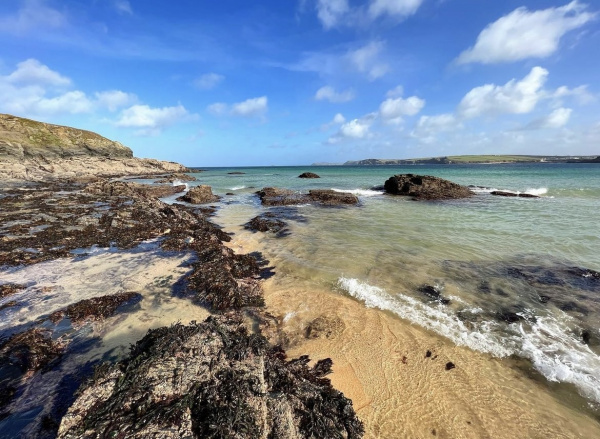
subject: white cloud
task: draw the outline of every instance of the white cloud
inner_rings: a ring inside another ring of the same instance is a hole
[[[115,0],[115,7],[119,13],[133,15],[133,11],[130,2],[127,0]]]
[[[412,15],[416,12],[423,2],[423,0],[372,0],[369,6],[369,15],[374,18],[387,14],[394,17],[404,17]]]
[[[238,103],[232,105],[231,113],[234,115],[245,117],[251,117],[264,115],[268,110],[268,99],[265,95],[261,97],[248,99],[245,101]]]
[[[156,135],[163,129],[168,127],[191,116],[189,112],[180,104],[172,107],[155,108],[145,105],[134,105],[122,111],[120,116],[116,123],[117,127],[132,128],[140,128],[135,134],[144,135]]]
[[[411,133],[411,137],[418,139],[422,143],[430,144],[436,142],[438,133],[454,131],[462,126],[453,114],[448,113],[432,116],[421,116],[415,127]]]
[[[337,113],[330,122],[326,123],[321,126],[321,131],[327,131],[333,127],[337,125],[339,125],[343,124],[346,120],[344,116],[340,113]]]
[[[236,103],[229,105],[221,102],[212,104],[207,107],[207,110],[214,115],[220,116],[227,115],[231,115],[243,117],[263,117],[268,110],[268,98],[265,96],[248,99],[242,102]]]
[[[118,90],[109,90],[111,91],[96,92],[95,95],[97,101],[100,106],[106,108],[110,111],[116,111],[117,109],[125,107],[133,104],[137,102],[137,96],[133,94],[128,93]]]
[[[224,76],[219,74],[213,73],[207,73],[194,80],[194,86],[200,89],[206,90],[211,89],[215,87],[222,82],[225,78]]]
[[[11,83],[36,85],[67,86],[71,84],[71,80],[57,72],[52,70],[35,59],[28,59],[28,60],[18,63],[16,70],[6,77],[6,81]]]
[[[595,17],[594,13],[585,12],[587,6],[575,0],[564,6],[534,11],[530,11],[523,7],[518,8],[509,14],[488,25],[479,35],[474,46],[461,53],[456,62],[462,64],[477,62],[487,64],[505,62],[509,62],[531,58],[543,58],[552,54],[557,50],[561,38],[568,32],[584,25]]]
[[[330,86],[321,87],[316,93],[314,98],[317,100],[326,100],[333,103],[340,103],[349,102],[355,98],[354,90],[350,89],[340,92],[336,92],[334,88]]]
[[[562,106],[562,102],[564,98],[570,97],[574,97],[577,102],[582,105],[588,104],[597,100],[595,96],[589,92],[586,85],[582,85],[574,88],[570,88],[566,86],[562,86],[555,90],[549,97],[554,100],[556,106]]]
[[[404,90],[402,85],[399,85],[394,88],[390,90],[386,93],[386,97],[391,98],[395,98],[403,96]]]
[[[37,103],[35,111],[44,114],[52,114],[65,113],[65,112],[73,114],[88,113],[92,111],[94,104],[82,91],[70,91],[58,96],[47,99],[40,99]]]
[[[425,100],[419,98],[415,96],[412,96],[406,99],[400,98],[390,98],[381,103],[379,113],[384,121],[394,124],[398,124],[402,122],[402,116],[412,116],[420,112],[425,105]]]
[[[501,86],[489,84],[475,88],[468,92],[459,104],[458,113],[463,117],[468,118],[472,118],[484,115],[493,115],[505,113],[514,114],[522,114],[531,112],[534,108],[539,100],[544,97],[542,89],[548,75],[548,71],[540,67],[534,67],[529,74],[520,81],[512,80]]]
[[[373,41],[358,49],[349,51],[347,56],[350,61],[356,68],[360,72],[366,73],[372,81],[373,80],[382,77],[389,71],[389,66],[385,63],[378,60],[379,56],[383,49],[384,49],[385,43],[381,41]]]
[[[343,124],[340,128],[337,134],[329,138],[328,143],[331,144],[335,144],[347,139],[359,140],[371,137],[370,129],[377,117],[377,113],[370,113],[360,118],[349,121]]]
[[[46,5],[44,0],[25,0],[22,6],[15,15],[0,17],[0,31],[21,34],[32,30],[38,32],[44,29],[55,29],[64,26],[67,22],[66,16],[61,12]]]
[[[549,115],[544,117],[540,119],[535,120],[526,126],[524,129],[545,129],[543,128],[552,129],[561,128],[565,126],[568,122],[572,113],[572,109],[566,108],[561,107],[554,110]]]
[[[350,11],[348,0],[317,0],[316,8],[318,17],[326,30],[336,26],[343,16]]]

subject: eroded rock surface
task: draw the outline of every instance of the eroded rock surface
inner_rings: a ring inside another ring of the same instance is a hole
[[[193,187],[184,195],[178,198],[176,200],[187,202],[193,204],[203,204],[217,202],[220,200],[220,197],[213,194],[210,186],[206,185],[202,185]]]
[[[384,184],[385,191],[390,194],[397,195],[409,196],[417,200],[437,200],[458,199],[471,197],[475,194],[466,187],[437,177],[429,176],[423,176],[411,174],[403,174],[390,177]]]
[[[285,355],[280,349],[271,347],[263,336],[249,333],[237,317],[211,317],[203,323],[186,326],[179,324],[151,331],[133,347],[130,356],[121,362],[98,369],[93,379],[81,390],[78,398],[63,418],[58,434],[59,438],[92,438],[115,437],[142,438],[153,437],[176,438],[279,438],[283,439],[306,438],[360,438],[363,433],[363,426],[354,413],[351,401],[335,390],[324,376],[331,372],[331,360],[318,361],[311,369],[308,356],[286,362]]]
[[[286,189],[271,187],[266,187],[257,193],[263,205],[268,206],[285,206],[314,203],[314,204],[330,206],[351,205],[358,204],[359,200],[355,195],[348,193],[324,189],[314,190],[310,190],[308,194],[301,193]]]

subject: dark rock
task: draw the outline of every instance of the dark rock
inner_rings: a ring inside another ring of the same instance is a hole
[[[445,370],[448,371],[457,367],[455,365],[453,362],[447,362],[445,366]]]
[[[418,200],[434,200],[457,199],[470,197],[475,194],[466,187],[437,177],[408,174],[402,174],[390,177],[384,184],[385,191],[390,194],[408,196]]]
[[[213,195],[211,187],[207,185],[201,185],[199,186],[193,187],[184,195],[178,198],[176,200],[187,202],[193,204],[204,204],[208,203],[217,202],[220,200],[220,196]]]
[[[247,173],[244,172],[237,171],[233,172],[228,172],[228,175],[243,175]]]
[[[442,304],[446,305],[450,303],[450,299],[445,298],[443,297],[439,288],[429,285],[425,284],[419,288],[419,291],[431,299],[439,301]]]
[[[229,192],[224,195],[230,196],[234,196],[236,194]]]
[[[317,202],[323,205],[331,206],[344,205],[354,205],[358,204],[359,200],[355,195],[350,193],[333,191],[334,190],[317,189],[319,190],[309,190],[309,196],[312,200]]]
[[[507,323],[513,323],[524,320],[524,318],[512,310],[504,309],[499,311],[496,314],[498,319],[499,319]]]
[[[313,179],[320,178],[320,176],[314,173],[310,172],[305,172],[298,176],[300,177],[297,178]]]
[[[245,228],[249,230],[263,232],[271,232],[277,234],[281,233],[286,229],[287,225],[284,221],[275,218],[275,214],[268,212],[253,218],[247,223],[245,224]]]
[[[271,187],[266,187],[257,192],[262,204],[266,206],[281,206],[303,204],[308,203],[312,201],[308,195],[281,188]]]
[[[118,308],[125,304],[141,300],[141,295],[134,292],[126,292],[88,299],[83,300],[74,304],[70,305],[65,309],[53,312],[50,316],[50,320],[56,323],[66,316],[74,323],[80,323],[86,320],[99,320],[104,319],[114,314]]]
[[[221,317],[211,317],[203,323],[186,326],[179,324],[151,331],[132,348],[130,356],[114,366],[104,365],[98,369],[93,379],[79,391],[79,396],[63,418],[58,433],[59,438],[88,438],[117,437],[125,431],[130,438],[158,437],[167,438],[252,438],[267,437],[275,439],[318,438],[361,438],[364,430],[353,409],[351,401],[335,390],[324,376],[331,372],[331,359],[322,360],[310,369],[308,356],[286,362],[283,350],[270,347],[263,335],[249,334],[239,319]]]
[[[345,330],[345,324],[339,317],[335,316],[334,317],[320,316],[309,323],[306,329],[306,338],[311,339],[322,338],[333,339],[339,336]]]
[[[0,287],[0,299],[4,298],[17,293],[25,289],[27,287],[24,285],[17,284],[11,283],[7,283],[5,284],[1,284]]]
[[[157,183],[173,183],[176,181],[182,181],[180,182],[189,181],[196,181],[197,179],[198,178],[182,173],[175,173],[164,177],[154,182]]]
[[[539,196],[531,194],[523,193],[519,193],[503,191],[494,191],[490,192],[491,195],[507,197],[512,197],[531,198],[540,198]]]
[[[427,349],[425,356],[427,358],[433,357],[432,356],[432,351],[428,350]]]

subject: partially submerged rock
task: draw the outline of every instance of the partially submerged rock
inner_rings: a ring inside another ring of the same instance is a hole
[[[118,308],[127,303],[140,300],[142,296],[138,293],[130,292],[121,293],[88,299],[83,300],[74,304],[70,305],[65,309],[53,312],[50,316],[50,320],[56,323],[66,316],[74,323],[80,323],[86,320],[100,320],[108,317],[114,314]]]
[[[358,204],[359,200],[355,195],[348,193],[324,189],[314,190],[310,190],[308,194],[301,193],[286,189],[271,187],[267,187],[257,192],[263,205],[268,206],[284,206],[314,203],[328,206],[351,205]]]
[[[300,177],[297,178],[313,179],[320,178],[320,176],[315,173],[309,172],[305,172],[298,176]]]
[[[530,198],[540,198],[539,196],[531,194],[526,193],[522,193],[503,191],[494,191],[490,192],[491,195],[507,197],[511,197]]]
[[[92,438],[115,437],[142,438],[152,437],[171,438],[271,438],[275,439],[316,438],[361,438],[364,427],[354,412],[351,401],[335,390],[324,376],[331,372],[331,359],[321,360],[310,368],[308,356],[286,362],[284,351],[271,347],[263,336],[249,333],[234,317],[211,317],[202,324],[178,325],[152,330],[132,348],[130,356],[120,363],[100,367],[91,381],[79,391],[79,396],[63,418],[58,433],[59,438]]]
[[[202,204],[216,202],[220,200],[220,196],[213,195],[211,187],[207,185],[202,185],[193,187],[184,195],[178,198],[176,200],[187,202],[193,204]]]
[[[429,176],[423,176],[411,174],[403,174],[390,177],[384,184],[385,191],[390,194],[397,195],[409,196],[417,200],[435,200],[458,199],[471,197],[475,194],[466,187],[437,177]]]
[[[286,229],[287,225],[283,220],[277,219],[275,213],[268,212],[253,218],[247,223],[245,224],[245,228],[249,230],[261,232],[269,232],[273,233],[278,234],[282,232]]]
[[[444,297],[441,292],[441,288],[432,285],[424,284],[419,288],[419,292],[420,292],[431,299],[438,301],[442,304],[446,305],[450,303],[450,299]]]
[[[187,174],[183,173],[174,173],[163,177],[155,182],[156,183],[173,183],[177,181],[183,182],[188,181],[195,181],[198,179],[197,178]]]
[[[339,317],[319,316],[308,324],[306,330],[306,338],[310,339],[323,338],[332,339],[338,337],[345,330],[345,323]]]
[[[10,296],[19,292],[25,289],[27,287],[24,285],[11,283],[7,283],[5,284],[1,284],[0,287],[0,299]]]

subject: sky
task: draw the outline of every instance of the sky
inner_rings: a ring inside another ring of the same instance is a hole
[[[334,163],[371,158],[410,158],[478,154],[600,155],[600,0],[502,0],[296,0],[244,1],[218,0],[0,0],[0,112],[90,130],[131,147],[136,156],[175,161],[191,166],[307,165],[316,162]]]

